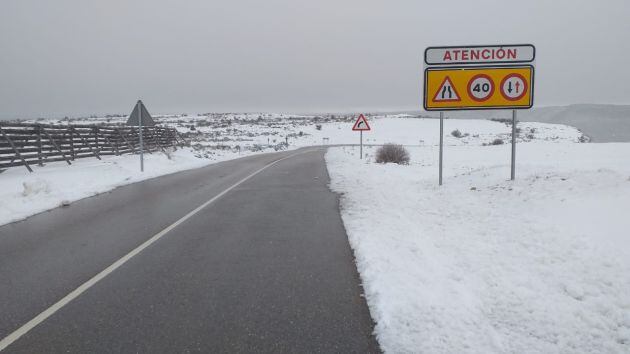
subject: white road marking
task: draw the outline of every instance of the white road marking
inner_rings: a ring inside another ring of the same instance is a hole
[[[303,152],[297,153],[274,161],[266,165],[247,176],[196,208],[143,243],[87,281],[74,290],[57,302],[0,341],[0,351],[2,351],[18,339],[76,298],[114,271],[179,225],[232,190],[261,172],[279,162],[304,153],[312,152],[318,150],[310,150]]]

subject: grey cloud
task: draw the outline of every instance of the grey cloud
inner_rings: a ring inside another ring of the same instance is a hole
[[[421,107],[421,55],[427,45],[534,43],[537,47],[536,105],[580,103],[630,103],[627,86],[630,79],[627,63],[630,52],[630,2],[624,1],[361,1],[355,0],[287,1],[177,1],[157,0],[149,1],[10,0],[2,2],[0,16],[0,118],[100,113],[128,113],[137,99],[143,99],[151,112],[260,111],[296,112],[417,109]]]

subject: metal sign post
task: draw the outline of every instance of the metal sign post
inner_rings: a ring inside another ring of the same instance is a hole
[[[362,159],[362,133],[364,131],[360,131],[360,159]]]
[[[439,183],[440,187],[442,185],[443,173],[443,122],[444,112],[440,111],[440,134],[439,145],[440,143],[439,150]]]
[[[512,134],[511,159],[511,180],[515,180],[515,169],[516,149],[516,120],[517,112],[516,110],[512,110]]]
[[[142,173],[144,171],[143,150],[143,133],[142,128],[143,130],[142,123],[142,111],[141,107],[142,103],[140,99],[137,103],[138,107],[139,121],[139,131],[140,161],[140,168]]]
[[[126,125],[138,128],[138,140],[140,159],[140,169],[142,173],[144,170],[144,153],[143,134],[143,130],[144,126],[155,126],[155,122],[141,100],[138,100],[127,120]]]

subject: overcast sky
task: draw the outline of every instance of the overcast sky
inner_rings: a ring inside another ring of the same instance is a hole
[[[141,98],[152,113],[194,113],[214,111],[250,111],[305,112],[420,109],[422,92],[422,55],[425,47],[432,45],[531,43],[537,46],[535,106],[577,103],[630,103],[630,1],[568,1],[548,0],[498,1],[274,0],[228,1],[206,0],[157,0],[57,1],[3,0],[0,7],[0,117],[8,118],[113,113],[129,113],[135,101]]]

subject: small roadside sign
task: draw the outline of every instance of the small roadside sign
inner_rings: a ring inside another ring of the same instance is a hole
[[[371,129],[364,115],[360,114],[358,118],[354,124],[352,128],[353,131],[367,131],[371,130]]]
[[[353,131],[359,131],[360,133],[360,159],[362,159],[362,154],[363,156],[362,149],[362,137],[363,131],[370,131],[371,129],[367,121],[367,120],[363,114],[362,115],[361,113],[355,122],[352,128]]]
[[[126,125],[135,126],[140,126],[140,120],[142,120],[142,126],[155,126],[156,124],[143,103],[139,100],[132,111],[127,120]]]
[[[143,131],[144,130],[143,126],[154,126],[155,123],[141,100],[138,100],[128,119],[126,124],[136,126],[138,127],[139,145],[140,167],[140,171],[144,172]]]

